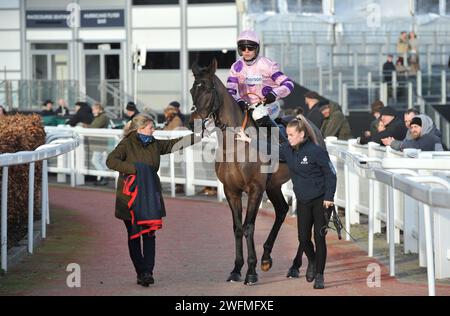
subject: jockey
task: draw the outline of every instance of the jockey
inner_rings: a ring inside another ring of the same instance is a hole
[[[294,84],[290,79],[280,71],[279,64],[263,56],[259,56],[260,46],[260,41],[256,32],[247,30],[241,32],[237,38],[238,52],[241,57],[231,67],[227,81],[227,90],[243,109],[263,101],[264,105],[257,106],[253,111],[252,116],[254,120],[259,127],[277,127],[273,119],[277,118],[280,110],[280,103],[278,100],[287,96],[294,90]]]

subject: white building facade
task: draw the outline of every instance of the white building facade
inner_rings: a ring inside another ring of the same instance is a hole
[[[230,64],[236,58],[235,43],[238,26],[238,21],[235,2],[223,0],[210,1],[188,0],[185,11],[177,0],[0,0],[0,83],[0,103],[6,104],[10,109],[19,107],[34,108],[46,99],[67,98],[70,104],[81,98],[91,102],[98,101],[108,106],[122,107],[128,101],[133,101],[136,92],[140,107],[146,106],[159,112],[171,101],[183,101],[182,76],[186,76],[188,89],[193,84],[190,70],[182,71],[182,32],[186,34],[186,59],[188,68],[199,51],[215,52],[220,57],[218,75],[225,78]],[[147,51],[146,65],[138,70],[136,91],[133,58],[134,51],[138,47]],[[190,97],[182,106],[185,113],[190,106]],[[182,27],[182,12],[186,12],[185,18],[187,27]],[[4,91],[14,91],[6,99]]]

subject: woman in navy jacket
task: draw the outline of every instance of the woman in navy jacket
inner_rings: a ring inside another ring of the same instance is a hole
[[[299,250],[304,250],[308,258],[308,266],[306,276],[308,283],[315,280],[314,289],[324,289],[324,271],[327,253],[326,242],[322,229],[327,224],[324,214],[325,209],[334,205],[333,201],[336,188],[336,173],[326,150],[316,144],[313,138],[308,135],[308,130],[303,117],[299,116],[287,125],[287,142],[280,137],[280,160],[286,161],[290,171],[294,192],[298,201],[297,206],[298,234],[300,244],[298,254],[303,252]],[[297,257],[287,276],[298,276],[298,269],[300,265],[296,265]],[[237,140],[252,141],[242,130],[237,136]],[[311,238],[311,232],[314,225],[314,232],[315,250]]]

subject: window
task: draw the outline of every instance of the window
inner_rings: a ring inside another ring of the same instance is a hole
[[[133,0],[133,5],[168,5],[179,4],[179,0]]]
[[[289,12],[306,13],[321,13],[323,12],[322,5],[322,0],[287,0],[288,10]]]
[[[439,4],[440,0],[416,0],[416,5],[415,10],[416,14],[424,14],[433,13],[438,14],[440,13]],[[447,4],[448,2],[448,0],[447,0]]]
[[[177,50],[177,52],[147,52],[146,60],[146,64],[143,69],[180,69],[180,54]]]
[[[32,49],[41,50],[66,50],[67,48],[67,44],[61,43],[33,43],[31,46]]]
[[[446,0],[446,7],[445,11],[446,15],[450,15],[450,0]]]
[[[222,51],[193,51],[189,52],[189,67],[193,66],[192,65],[199,57],[206,60],[212,60],[214,57],[217,60],[219,69],[229,69],[236,60],[236,50],[224,50]]]
[[[84,49],[91,49],[95,50],[100,49],[106,50],[113,49],[119,49],[121,48],[121,44],[119,43],[84,43]]]
[[[188,0],[188,4],[202,4],[219,3],[234,3],[237,1],[235,0]]]
[[[278,12],[277,0],[249,0],[248,3],[248,9],[249,13],[255,13],[274,12]]]

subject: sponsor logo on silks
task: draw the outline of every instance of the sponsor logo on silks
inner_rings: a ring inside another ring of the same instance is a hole
[[[304,157],[301,162],[301,164],[306,165],[308,164],[308,161],[307,156],[304,156]]]
[[[258,76],[256,77],[248,77],[245,79],[245,83],[249,85],[263,84],[263,80],[262,76]]]
[[[269,105],[267,111],[269,116],[270,116],[275,113],[278,112],[278,106],[276,105]]]

